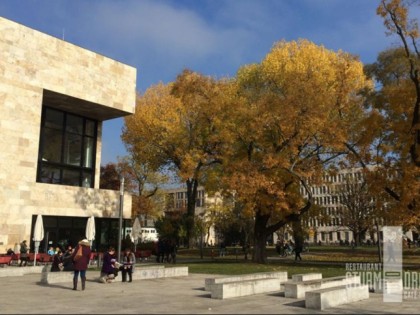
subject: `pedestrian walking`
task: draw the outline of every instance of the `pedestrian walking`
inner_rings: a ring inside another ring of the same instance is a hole
[[[296,245],[293,250],[295,253],[295,260],[296,262],[299,258],[300,262],[302,259],[300,255],[300,254],[303,250],[303,246],[300,244],[296,244]]]

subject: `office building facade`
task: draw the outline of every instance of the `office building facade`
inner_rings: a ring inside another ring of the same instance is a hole
[[[115,242],[118,225],[120,192],[99,189],[99,183],[103,121],[133,114],[135,106],[136,69],[88,50],[0,17],[0,140],[0,252],[16,247],[22,240],[27,240],[33,250],[32,237],[36,216],[42,214],[44,227],[44,240],[41,244],[41,251],[49,245],[75,244],[84,234],[87,218],[93,215],[96,220],[96,246]],[[123,217],[128,220],[131,216],[131,196],[125,194],[123,201]]]

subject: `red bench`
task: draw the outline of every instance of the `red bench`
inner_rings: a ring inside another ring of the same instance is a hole
[[[33,253],[28,253],[28,259],[27,263],[29,264],[32,263],[33,265],[35,254]],[[41,261],[40,260],[41,255],[39,252],[36,256],[36,261],[37,263]]]
[[[12,254],[11,259],[11,265],[18,265],[20,259],[20,255],[19,253],[17,254]]]
[[[89,260],[89,265],[96,265],[97,263],[97,261],[98,253],[94,252],[91,252]]]
[[[3,268],[4,266],[5,265],[10,265],[12,258],[12,256],[3,256],[1,257],[0,258],[0,264]]]
[[[40,262],[44,264],[48,264],[53,262],[53,256],[50,255],[46,253],[42,253],[38,254],[39,256],[39,262]],[[33,259],[32,260],[33,262]],[[37,260],[38,262],[38,259]]]
[[[137,250],[135,254],[136,258],[140,258],[142,260],[146,259],[146,260],[152,255],[152,251],[150,250]]]

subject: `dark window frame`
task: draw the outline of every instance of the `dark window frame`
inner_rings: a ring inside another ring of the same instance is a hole
[[[80,187],[88,187],[93,188],[95,180],[96,158],[97,142],[98,126],[99,124],[97,120],[89,118],[73,113],[60,110],[56,108],[44,105],[42,109],[40,132],[37,174],[36,181],[40,183],[46,183]],[[48,140],[44,138],[47,111],[51,110],[59,112],[64,115],[63,120],[63,124],[61,130],[61,151],[60,162],[44,161],[43,156]],[[65,148],[67,144],[68,135],[76,134],[68,131],[67,118],[72,116],[74,116],[82,119],[82,128],[80,150],[79,165],[66,164],[65,161],[68,158],[65,154]],[[59,174],[56,182],[47,182],[42,179],[42,170],[45,168],[55,168],[59,170]],[[62,176],[65,171],[70,172],[78,172],[78,180],[77,184],[64,183],[67,179]],[[85,145],[88,141],[88,139],[92,141],[92,151],[90,155],[91,165],[90,167],[85,167],[86,157],[84,149],[87,147]],[[94,124],[94,132],[92,136],[87,128],[88,122]],[[85,175],[90,175],[90,182],[89,186],[85,186],[83,180]]]

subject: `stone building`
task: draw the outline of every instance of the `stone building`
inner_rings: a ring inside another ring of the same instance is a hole
[[[186,213],[187,209],[187,191],[186,187],[179,187],[165,190],[165,207],[164,212],[166,216],[175,216],[180,215]],[[197,196],[195,213],[198,218],[205,221],[209,220],[209,209],[213,206],[222,202],[222,199],[219,194],[217,194],[210,196],[205,192],[204,187],[199,186],[197,190]],[[207,229],[203,235],[203,241],[207,244],[217,244],[217,238],[213,225],[209,229]],[[198,238],[196,242],[201,242]]]
[[[49,245],[74,244],[84,236],[87,217],[94,215],[96,225],[96,238],[94,245],[98,248],[115,243],[118,236],[119,192],[99,189],[101,150],[101,133],[103,121],[132,114],[135,108],[136,69],[88,50],[0,17],[0,228],[0,252],[5,252],[7,248],[14,248],[23,240],[30,241],[33,250],[32,237],[36,215],[42,214],[45,236],[40,248],[41,252]],[[124,195],[123,219],[129,219],[131,215],[131,196]]]

